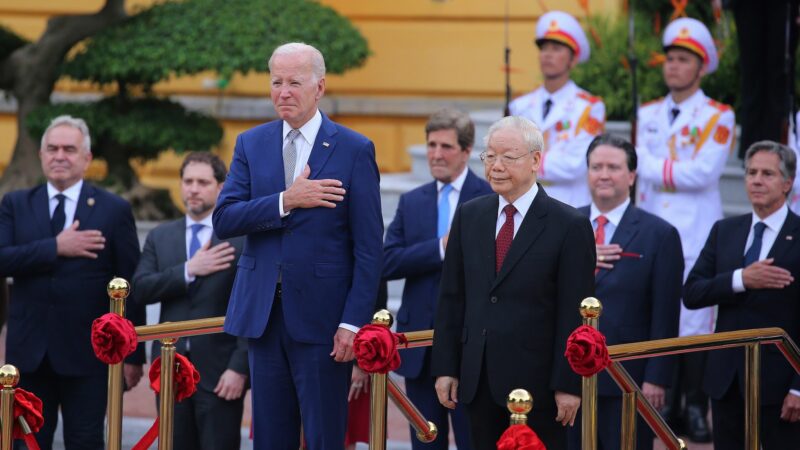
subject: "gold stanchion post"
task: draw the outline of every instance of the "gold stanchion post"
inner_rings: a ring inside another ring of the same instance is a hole
[[[581,408],[582,420],[582,428],[581,433],[583,450],[597,450],[597,375],[582,378],[582,404]],[[583,324],[590,326],[596,329],[599,327],[599,318],[602,312],[602,305],[600,301],[593,297],[588,297],[581,302],[580,309],[580,313],[583,319]]]
[[[108,388],[107,411],[108,418],[107,425],[107,450],[121,450],[122,431],[123,362],[117,364],[109,365],[108,372]],[[112,279],[107,286],[107,291],[110,301],[110,312],[115,313],[123,317],[125,316],[125,302],[130,292],[130,285],[125,279],[116,277]]]
[[[637,391],[632,392],[627,392],[623,393],[622,400],[621,436],[621,450],[636,450],[636,426],[637,422],[636,411]]]
[[[515,389],[510,392],[507,398],[507,408],[510,413],[510,425],[527,425],[527,415],[532,410],[533,402],[532,396],[526,389]]]
[[[159,435],[158,450],[172,450],[173,440],[173,419],[175,396],[174,382],[175,364],[175,354],[176,350],[175,345],[177,339],[173,338],[163,338],[161,341],[161,366],[159,408]]]
[[[745,345],[745,388],[746,392],[745,399],[745,448],[748,450],[758,450],[760,438],[759,432],[760,414],[760,345],[758,342]]]
[[[2,384],[2,390],[0,394],[0,420],[2,424],[1,432],[2,436],[0,448],[3,450],[12,450],[13,418],[13,410],[15,390],[20,378],[18,369],[12,365],[7,364],[0,367],[0,384]]]
[[[371,379],[370,433],[369,438],[369,450],[385,450],[386,446],[386,428],[387,394],[387,375],[375,373],[370,375]],[[393,319],[389,311],[382,309],[374,314],[372,324],[386,327],[387,328],[391,327]]]

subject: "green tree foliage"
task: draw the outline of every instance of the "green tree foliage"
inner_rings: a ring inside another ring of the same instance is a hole
[[[632,111],[631,76],[627,63],[628,51],[628,26],[627,17],[621,16],[616,19],[594,18],[591,23],[597,31],[602,43],[601,47],[593,46],[590,62],[578,66],[571,75],[576,83],[593,94],[601,96],[605,102],[608,120],[630,120]],[[662,67],[657,61],[659,55],[663,55],[662,36],[654,32],[652,15],[637,14],[635,22],[635,34],[634,51],[637,61],[637,76],[638,98],[641,103],[667,95],[667,89],[663,82]],[[730,22],[731,31],[729,36],[720,43],[720,62],[717,71],[703,80],[702,87],[708,96],[724,103],[736,105],[739,86],[738,67],[738,48],[735,42],[735,33]]]

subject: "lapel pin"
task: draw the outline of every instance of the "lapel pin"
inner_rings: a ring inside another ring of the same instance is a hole
[[[328,147],[331,145],[327,142],[323,141],[322,144],[324,147]]]
[[[791,235],[787,235],[785,239],[790,241],[793,240],[793,236]]]
[[[95,199],[92,197],[91,197],[87,199],[87,204],[89,207],[93,207],[95,204]]]

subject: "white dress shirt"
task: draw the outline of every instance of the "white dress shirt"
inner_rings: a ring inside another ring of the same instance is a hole
[[[189,275],[188,270],[188,261],[190,258],[190,250],[192,234],[192,225],[197,224],[201,224],[205,226],[198,232],[197,236],[200,243],[201,247],[211,240],[213,230],[212,215],[208,214],[206,217],[197,222],[191,219],[188,215],[185,216],[186,228],[185,234],[186,252],[186,257],[187,261],[184,265],[184,277],[187,284],[194,282],[197,276]]]
[[[458,203],[463,186],[469,169],[465,166],[461,174],[453,180],[450,184],[452,188],[448,196],[449,206],[448,231],[450,229]],[[437,191],[437,208],[442,199],[442,190],[445,185],[446,184],[438,180],[436,181]],[[439,248],[440,256],[443,262],[445,255],[445,249],[442,238],[439,242]]]
[[[517,199],[513,204],[516,209],[514,216],[514,232],[513,236],[515,237],[525,216],[530,208],[538,192],[538,186],[535,182],[531,188],[531,189]],[[506,221],[506,216],[502,209],[510,203],[501,195],[499,198],[498,213],[496,225],[496,231],[495,236],[497,237],[503,225]]]
[[[49,203],[49,213],[51,220],[58,204],[58,200],[55,196],[62,193],[65,197],[64,205],[65,221],[63,229],[69,228],[74,221],[75,214],[83,183],[82,179],[63,191],[60,191],[48,181],[47,188]]]
[[[298,129],[301,134],[295,138],[294,142],[297,153],[297,159],[292,180],[296,179],[303,171],[308,162],[313,146],[322,123],[322,116],[318,109],[314,116],[302,126]],[[285,121],[283,121],[283,143],[282,150],[288,143],[288,136],[293,128]],[[279,196],[279,212],[282,218],[290,213],[284,211],[283,204],[283,191]]]
[[[630,203],[630,198],[627,198],[623,203],[606,213],[601,213],[593,201],[590,207],[590,218],[593,228],[596,232],[598,226],[597,219],[600,215],[604,215],[608,221],[607,222],[604,228],[605,239],[603,244],[609,244],[624,214]]]
[[[756,223],[763,222],[766,226],[763,233],[762,240],[762,245],[758,259],[760,261],[765,259],[769,253],[788,215],[788,207],[785,203],[782,207],[769,216],[762,220],[753,211],[750,229],[748,235],[743,256],[751,246],[754,239],[754,227]],[[734,292],[738,293],[746,291],[742,276],[743,267],[734,271],[732,279],[732,287]]]

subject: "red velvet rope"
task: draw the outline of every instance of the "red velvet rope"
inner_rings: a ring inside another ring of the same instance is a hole
[[[361,328],[356,335],[354,341],[354,351],[359,367],[368,373],[380,373],[384,374],[397,369],[400,365],[401,359],[397,350],[397,345],[408,343],[405,335],[398,333],[393,333],[386,327],[378,325],[369,324]]]
[[[196,386],[200,380],[200,375],[191,362],[185,356],[175,353],[175,359],[176,367],[174,375],[175,399],[179,402],[193,395],[196,391]],[[159,424],[159,418],[156,418],[153,424],[137,444],[133,446],[132,450],[147,450],[154,442],[158,436]],[[149,371],[150,385],[156,394],[160,393],[161,357],[157,357],[153,362]]]
[[[125,358],[136,350],[138,337],[134,326],[131,321],[115,313],[107,313],[93,321],[91,331],[91,343],[96,356],[104,363],[110,365],[122,362]]]
[[[611,364],[611,360],[609,356],[605,338],[599,331],[592,327],[587,325],[582,325],[574,330],[569,337],[567,341],[565,355],[572,369],[578,374],[585,377],[589,377],[598,373]]]
[[[29,450],[40,450],[34,435],[40,430],[44,422],[42,411],[43,404],[41,400],[34,394],[21,388],[16,388],[14,394],[13,419],[13,429],[12,439],[23,439]],[[20,418],[24,420],[32,432],[26,434],[20,422]]]
[[[497,442],[497,450],[546,450],[545,446],[536,433],[529,427],[523,424],[519,424],[509,426]]]

